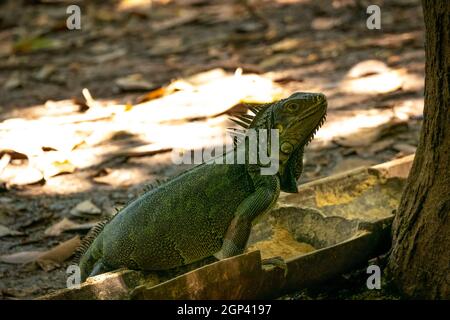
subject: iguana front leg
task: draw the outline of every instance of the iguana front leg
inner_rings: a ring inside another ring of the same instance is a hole
[[[224,237],[224,239],[221,250],[214,255],[217,259],[222,259],[243,253],[245,249],[250,233],[252,225],[252,221],[258,216],[269,210],[271,206],[275,203],[278,198],[280,191],[280,184],[278,176],[266,175],[267,176],[256,175],[253,179],[256,190],[238,206],[235,216],[231,222]]]

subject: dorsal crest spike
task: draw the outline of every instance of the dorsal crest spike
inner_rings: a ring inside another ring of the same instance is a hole
[[[240,117],[243,118],[247,119],[251,121],[254,121],[252,120],[256,117],[254,115],[244,114],[240,114]]]
[[[229,119],[241,127],[245,129],[247,129],[251,126],[255,119],[258,114],[271,104],[263,105],[253,105],[245,104],[245,108],[246,107],[248,111],[241,111],[233,113],[230,115]],[[249,111],[253,113],[253,114],[246,113]]]
[[[153,182],[148,184],[142,188],[142,193],[146,193],[151,191],[152,190],[157,188],[168,181],[168,179],[156,179]],[[132,201],[134,200],[133,198]]]
[[[229,129],[228,128],[227,133],[233,137],[235,136],[238,137],[244,137],[246,135],[246,131],[237,129],[233,130]]]
[[[76,264],[78,264],[80,260],[84,253],[88,250],[90,246],[101,232],[107,224],[112,218],[113,217],[109,217],[104,220],[99,222],[93,227],[90,230],[87,234],[83,239],[78,247],[75,251],[73,261]]]
[[[253,119],[254,118],[249,119],[245,117],[242,115],[235,115],[235,119],[236,118],[240,120],[245,123],[250,124],[251,124],[251,123]]]
[[[246,129],[250,128],[249,127],[249,124],[241,121],[237,119],[233,118],[230,118],[230,120],[242,127]]]
[[[257,108],[252,106],[253,107],[249,107],[249,110],[252,112],[256,115],[259,111]]]

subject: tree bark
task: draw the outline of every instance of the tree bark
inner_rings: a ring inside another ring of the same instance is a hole
[[[422,0],[426,34],[425,39],[426,62],[424,119],[419,142],[412,167],[393,225],[393,245],[389,258],[387,270],[394,285],[405,295],[413,298],[436,299],[449,299],[450,271],[450,120],[450,90],[449,86],[450,66],[450,46],[449,42],[450,14],[450,0]]]

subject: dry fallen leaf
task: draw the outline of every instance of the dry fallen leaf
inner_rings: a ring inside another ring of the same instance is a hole
[[[68,240],[45,252],[37,258],[36,262],[43,270],[48,271],[52,270],[67,259],[72,256],[75,251],[81,243],[79,236],[78,235]]]
[[[133,74],[128,76],[116,79],[115,83],[121,90],[126,91],[131,91],[150,90],[154,88],[155,88],[155,84],[152,83],[145,80],[141,74]]]
[[[40,182],[44,180],[44,177],[41,171],[31,166],[26,167],[26,168],[21,170],[10,180],[7,183],[8,186],[19,186],[35,184]]]
[[[60,235],[63,231],[69,230],[75,227],[79,226],[79,224],[70,220],[67,218],[63,218],[63,219],[56,223],[51,226],[45,230],[44,234],[48,236],[56,236]]]
[[[14,72],[8,79],[4,84],[3,86],[5,90],[12,90],[22,86],[23,82],[19,73],[18,72]]]
[[[99,55],[93,57],[89,57],[89,61],[92,63],[103,64],[107,62],[110,62],[120,58],[126,55],[127,54],[127,50],[123,48],[119,48],[115,50],[114,51]]]
[[[131,103],[127,103],[126,105],[125,103],[124,110],[126,112],[132,110],[133,106]]]
[[[166,87],[160,87],[145,94],[137,98],[137,102],[139,103],[155,99],[159,98],[165,95],[170,93],[170,91],[168,91]]]
[[[24,235],[22,234],[24,233],[13,230],[5,226],[1,225],[0,226],[0,238],[5,236],[9,236]]]
[[[271,49],[275,52],[279,52],[290,51],[295,50],[301,48],[302,45],[304,45],[305,40],[300,39],[296,38],[287,38],[277,42],[270,46]]]
[[[1,42],[0,40],[0,57],[6,57],[10,56],[13,52],[13,45],[12,41],[8,40],[3,38]]]
[[[46,64],[38,71],[34,74],[34,79],[38,80],[39,81],[43,81],[49,79],[52,74],[56,71],[56,66],[51,64]]]
[[[0,162],[0,177],[6,167],[8,166],[11,160],[11,155],[7,153],[4,153],[2,157],[1,155]]]
[[[342,24],[344,19],[340,18],[321,17],[317,17],[319,18],[316,18],[312,21],[311,26],[314,30],[329,30],[338,26]]]
[[[26,251],[10,254],[0,256],[0,261],[5,263],[14,264],[24,264],[32,262],[36,262],[43,270],[48,271],[53,269],[73,255],[75,251],[81,243],[79,236],[78,235],[46,251]]]
[[[44,233],[48,236],[57,236],[66,231],[84,231],[89,230],[95,226],[96,224],[100,222],[101,221],[96,221],[84,223],[80,224],[72,221],[67,218],[65,218],[46,229]]]
[[[86,232],[86,231],[91,229],[95,226],[100,222],[104,220],[98,220],[100,221],[95,221],[83,223],[81,224],[77,224],[63,231],[82,231]]]
[[[76,169],[75,165],[70,162],[68,159],[61,161],[54,161],[48,164],[44,169],[44,176],[47,178],[55,176],[64,173],[73,173]]]
[[[375,60],[367,60],[360,62],[353,66],[349,71],[347,75],[350,78],[359,78],[374,74],[378,74],[386,72],[389,72],[389,68],[383,61]]]
[[[102,211],[89,200],[84,200],[86,201],[81,202],[69,212],[74,216],[83,217],[95,215],[99,215]]]
[[[109,185],[115,187],[120,187],[129,186],[138,181],[142,177],[143,173],[139,168],[117,168],[104,175],[92,178],[96,183],[101,184]]]
[[[367,60],[357,64],[351,68],[347,75],[346,79],[343,80],[341,85],[343,90],[350,93],[371,94],[379,94],[392,92],[401,89],[404,83],[404,76],[400,70],[392,70],[383,62],[375,60]]]
[[[145,15],[149,14],[149,10],[152,6],[153,1],[151,0],[121,0],[117,5],[117,11],[122,12],[130,12],[138,14]]]
[[[282,89],[276,85],[271,80],[255,74],[229,74],[225,73],[225,76],[216,77],[217,71],[212,76],[210,71],[207,75],[197,74],[195,78],[200,79],[203,77],[213,77],[210,81],[197,85],[192,85],[188,79],[183,81],[179,80],[170,84],[167,89],[175,91],[158,99],[154,99],[146,102],[135,105],[133,109],[126,113],[121,115],[121,121],[126,122],[136,121],[135,119],[150,119],[154,122],[161,122],[179,120],[196,119],[206,117],[213,117],[223,113],[240,103],[266,103],[271,102],[279,98],[282,93]]]
[[[19,252],[0,256],[0,261],[5,263],[14,264],[23,264],[35,261],[41,256],[43,252],[41,251],[22,251],[24,252]]]
[[[157,21],[153,23],[152,23],[151,27],[153,32],[159,32],[190,23],[197,19],[198,17],[198,12],[194,10],[180,10],[175,17],[161,21]]]

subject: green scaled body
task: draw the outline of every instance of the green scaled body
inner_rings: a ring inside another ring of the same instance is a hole
[[[147,192],[129,204],[104,226],[83,254],[80,261],[81,274],[83,281],[88,277],[123,267],[138,270],[165,270],[189,264],[214,255],[220,259],[242,253],[245,249],[253,221],[271,208],[275,203],[279,195],[280,189],[287,192],[296,192],[296,181],[301,173],[303,148],[312,138],[315,132],[324,120],[326,109],[326,100],[322,94],[297,93],[286,99],[262,107],[254,111],[256,115],[251,117],[247,115],[238,117],[243,127],[255,129],[280,129],[280,141],[279,172],[272,175],[261,175],[259,164],[224,164],[208,163],[199,165]],[[236,148],[245,148],[247,143],[239,143]]]

